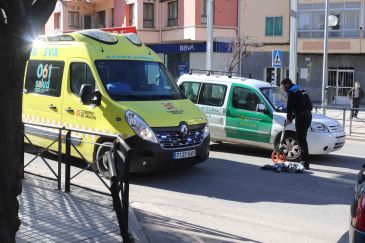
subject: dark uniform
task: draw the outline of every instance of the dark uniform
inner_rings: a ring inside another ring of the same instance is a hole
[[[295,118],[296,120],[295,125],[298,144],[301,149],[301,161],[305,162],[304,167],[309,168],[308,148],[307,139],[306,141],[307,136],[307,132],[310,126],[312,119],[312,115],[311,110],[312,112],[313,107],[312,103],[306,90],[297,85],[292,84],[288,91],[287,114],[287,119],[291,121]]]

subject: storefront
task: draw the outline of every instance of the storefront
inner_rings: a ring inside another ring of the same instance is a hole
[[[168,44],[152,44],[148,46],[159,55],[161,59],[165,64],[174,77],[177,79],[182,75],[189,72],[189,69],[206,69],[205,64],[206,66],[205,56],[206,58],[206,42],[201,43],[184,43],[176,44],[178,43]],[[214,42],[213,47],[213,58],[212,69],[218,71],[226,71],[229,59],[230,59],[231,55],[229,52],[229,43],[221,42]]]

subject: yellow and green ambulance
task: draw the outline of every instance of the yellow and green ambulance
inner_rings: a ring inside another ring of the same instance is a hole
[[[190,165],[204,161],[208,158],[210,136],[205,115],[189,100],[183,95],[172,77],[155,53],[141,42],[135,33],[119,34],[108,33],[100,30],[86,30],[52,36],[45,36],[35,42],[27,65],[24,83],[23,108],[23,121],[27,124],[24,129],[34,144],[46,148],[59,133],[55,130],[30,124],[50,125],[91,132],[113,135],[121,134],[129,146],[133,148],[131,171],[137,172],[159,170],[163,168]],[[105,153],[113,141],[106,137],[73,132],[71,141],[90,163]],[[100,172],[107,176],[107,165],[105,160],[97,160],[97,166]],[[72,149],[72,155],[78,157],[78,153]]]
[[[242,144],[269,149],[274,149],[280,140],[286,115],[287,96],[285,92],[279,87],[263,81],[238,77],[231,77],[213,74],[209,75],[194,73],[182,75],[178,81],[179,86],[188,98],[198,106],[206,115],[209,122],[210,134],[212,141],[219,142],[226,142]],[[312,122],[307,136],[309,152],[311,154],[325,154],[339,150],[344,146],[346,138],[343,126],[337,120],[317,114],[313,114]],[[296,161],[300,159],[300,147],[298,146],[295,129],[295,121],[286,128],[284,140],[285,152],[288,160]]]

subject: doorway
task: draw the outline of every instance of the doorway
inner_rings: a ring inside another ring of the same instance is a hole
[[[91,29],[91,16],[89,15],[85,15],[84,18],[84,29]]]
[[[335,90],[334,96],[334,100],[335,104],[348,104],[349,102],[349,98],[348,100],[347,95],[349,91],[353,86],[354,88],[354,68],[344,68],[340,67],[342,68],[329,68],[328,79],[328,86],[334,88]]]
[[[189,62],[190,57],[189,53],[177,53],[175,54],[167,54],[167,67],[168,69],[176,80],[182,75],[189,72],[190,60]]]

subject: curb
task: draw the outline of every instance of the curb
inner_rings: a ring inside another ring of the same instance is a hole
[[[139,222],[138,219],[135,214],[132,207],[129,204],[129,223],[129,231],[132,238],[132,242],[141,243],[149,243],[146,233],[143,231],[142,227]]]

